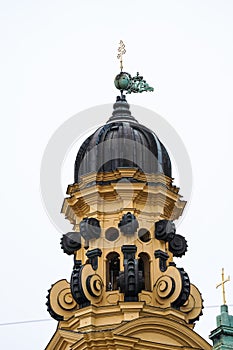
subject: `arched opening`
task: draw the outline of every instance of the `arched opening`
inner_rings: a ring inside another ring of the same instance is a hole
[[[115,290],[119,289],[117,287],[117,277],[119,276],[120,266],[120,261],[119,254],[115,252],[112,252],[108,254],[106,258],[107,259],[106,264],[106,287],[107,291]]]
[[[146,253],[140,253],[139,256],[139,261],[138,265],[139,267],[139,271],[141,271],[144,279],[145,285],[145,290],[147,291],[151,291],[151,287],[150,270],[150,258],[148,254]]]

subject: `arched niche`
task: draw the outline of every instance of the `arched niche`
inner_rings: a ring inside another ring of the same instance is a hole
[[[150,268],[150,256],[146,253],[143,252],[139,254],[139,260],[138,264],[139,268],[139,271],[141,271],[144,279],[145,286],[145,290],[147,291],[151,291],[151,285]]]
[[[117,277],[119,276],[120,266],[120,257],[118,253],[114,252],[110,252],[106,257],[106,287],[107,291],[116,290],[118,289],[117,284]]]

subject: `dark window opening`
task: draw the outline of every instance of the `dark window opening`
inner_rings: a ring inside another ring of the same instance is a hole
[[[138,235],[139,239],[143,242],[149,242],[151,240],[151,236],[149,231],[146,229],[143,228],[139,230]]]
[[[106,265],[107,263],[106,270],[106,285],[107,291],[116,290],[118,289],[117,284],[117,277],[119,276],[120,266],[120,261],[119,254],[115,252],[112,252],[108,254],[106,258],[107,258]]]
[[[145,286],[145,290],[147,291],[151,291],[151,287],[150,272],[150,259],[148,254],[146,253],[140,253],[139,256],[139,261],[138,265],[139,267],[139,271],[141,271],[144,279]]]

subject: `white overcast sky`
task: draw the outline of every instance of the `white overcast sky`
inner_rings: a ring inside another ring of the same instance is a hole
[[[232,131],[233,105],[232,101],[233,79],[233,0],[150,0],[106,1],[102,0],[70,1],[50,0],[32,1],[26,0],[16,1],[0,1],[1,71],[0,77],[1,111],[1,261],[1,303],[0,324],[13,322],[46,319],[40,322],[0,326],[0,344],[3,349],[41,350],[45,348],[56,328],[56,322],[50,319],[45,306],[47,291],[51,284],[62,278],[70,278],[72,267],[72,258],[65,255],[59,247],[61,234],[48,218],[41,200],[40,187],[40,168],[44,150],[52,135],[60,125],[78,112],[97,105],[114,103],[117,92],[113,85],[114,76],[120,71],[116,53],[119,40],[123,39],[126,45],[125,69],[134,75],[138,70],[154,88],[155,92],[129,96],[128,101],[153,110],[166,119],[175,129],[183,141],[191,159],[193,172],[193,193],[190,207],[177,231],[188,239],[189,249],[185,257],[176,261],[178,266],[183,267],[189,274],[191,281],[196,284],[202,293],[206,308],[195,330],[207,339],[209,333],[215,326],[215,317],[219,312],[221,293],[214,288],[219,280],[222,266],[233,279],[232,255],[233,237],[232,218],[232,156],[233,144]],[[67,162],[61,171],[67,183],[62,184],[63,188],[73,181],[73,164]],[[228,304],[233,305],[233,285],[229,283],[226,288]],[[84,130],[86,121],[80,119],[80,128]],[[142,122],[144,117],[134,116]]]

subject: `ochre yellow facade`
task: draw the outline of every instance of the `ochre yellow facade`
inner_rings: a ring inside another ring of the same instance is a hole
[[[96,318],[98,320],[96,310],[93,306],[89,307],[85,310],[86,316],[86,324],[92,324],[92,327],[83,326],[78,313],[71,320],[59,323],[57,331],[52,339],[46,349],[72,350],[91,349],[112,349],[121,350],[134,349],[141,350],[154,349],[159,350],[164,349],[168,350],[173,349],[202,349],[211,349],[211,346],[188,326],[181,318],[179,312],[170,309],[162,310],[155,309],[151,310],[141,303],[134,304],[126,303],[122,312],[118,310],[122,307],[108,307],[111,314],[107,317],[102,309],[100,319],[106,317],[111,323],[106,325],[98,326],[94,326]],[[122,315],[118,316],[118,312],[126,314],[125,320],[122,322]],[[129,309],[126,313],[124,309]]]
[[[69,197],[64,200],[62,212],[72,224],[79,240],[80,246],[74,253],[74,271],[71,278],[71,284],[65,280],[60,280],[52,286],[48,298],[49,314],[59,321],[56,332],[46,348],[48,350],[114,349],[118,350],[131,349],[143,350],[154,349],[211,349],[210,345],[192,329],[202,312],[202,297],[197,287],[190,283],[184,270],[176,267],[173,258],[175,249],[171,244],[169,239],[155,237],[156,223],[176,220],[182,214],[185,204],[179,194],[179,189],[172,184],[172,179],[164,174],[146,174],[134,168],[119,168],[113,171],[102,173],[91,173],[82,177],[80,182],[69,186],[67,192]],[[82,230],[83,220],[90,217],[99,221],[101,228],[99,236],[86,238],[77,234]],[[127,213],[133,214],[137,223],[136,231],[130,234],[122,232],[119,223]],[[139,291],[137,295],[130,289],[131,277],[134,284]],[[134,263],[132,277],[129,262]],[[136,273],[143,278],[134,279]],[[181,238],[177,236],[178,247]]]

